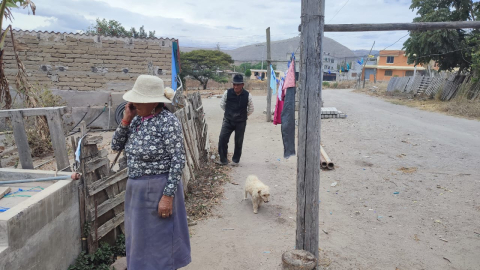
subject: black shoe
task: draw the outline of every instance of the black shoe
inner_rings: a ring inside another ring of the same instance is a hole
[[[228,165],[228,162],[224,163],[220,161],[215,161],[215,164],[222,166],[224,166]]]

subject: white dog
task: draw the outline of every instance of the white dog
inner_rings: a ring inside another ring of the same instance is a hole
[[[244,199],[247,199],[247,194],[250,194],[252,199],[253,209],[254,213],[256,214],[258,213],[258,209],[262,202],[268,203],[269,201],[270,194],[269,189],[269,187],[264,184],[259,180],[257,176],[253,175],[251,175],[247,177],[245,185],[245,195]]]

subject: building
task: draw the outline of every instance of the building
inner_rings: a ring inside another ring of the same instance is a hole
[[[251,80],[265,80],[267,77],[268,72],[267,70],[255,69],[250,69],[251,73],[252,73],[250,77]],[[282,71],[276,70],[275,72],[277,80],[284,76],[284,72]]]
[[[427,68],[423,66],[418,66],[416,67],[412,64],[408,64],[408,58],[403,50],[384,50],[379,52],[379,55],[376,60],[372,61],[368,61],[365,67],[366,80],[370,80],[371,81],[375,80],[375,75],[377,81],[389,81],[393,77],[400,77],[413,76],[416,69],[417,75],[425,75]],[[433,67],[433,69],[438,69],[437,67]],[[362,77],[363,80],[363,74]]]

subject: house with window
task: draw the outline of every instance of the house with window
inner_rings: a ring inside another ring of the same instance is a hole
[[[412,64],[408,64],[408,58],[405,53],[405,51],[399,50],[384,50],[379,52],[376,63],[367,63],[364,74],[362,74],[362,80],[366,73],[366,80],[374,81],[376,75],[376,81],[389,81],[393,77],[400,77],[413,76],[415,71],[415,66]],[[425,75],[427,69],[423,66],[417,66],[416,69],[417,75]],[[439,69],[435,67],[434,69]]]

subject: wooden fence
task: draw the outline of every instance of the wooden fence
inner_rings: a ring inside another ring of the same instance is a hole
[[[14,137],[22,169],[34,169],[30,147],[29,147],[24,118],[33,116],[38,117],[45,117],[48,125],[52,144],[54,151],[57,168],[59,170],[66,170],[70,171],[69,166],[70,166],[63,127],[62,116],[66,109],[66,107],[48,107],[44,108],[30,108],[24,109],[2,110],[0,112],[0,118],[10,118],[13,128]]]
[[[82,135],[71,141],[75,149],[81,142],[81,160],[80,167],[83,174],[82,183],[79,188],[81,225],[83,234],[83,249],[92,254],[98,247],[100,241],[114,243],[118,235],[124,232],[124,205],[126,186],[128,176],[124,157],[117,172],[111,170],[110,162],[107,157],[108,149],[99,150],[97,145],[102,142],[102,137],[86,137],[80,141]],[[190,180],[195,178],[195,171],[201,168],[208,159],[210,146],[208,136],[208,126],[205,120],[200,92],[189,95],[174,107],[175,114],[181,123],[183,129],[186,158],[186,165],[183,171],[183,177],[184,192],[186,192]]]
[[[444,101],[449,101],[458,96],[463,96],[471,101],[480,98],[480,81],[475,82],[472,76],[468,75],[456,75],[452,74],[444,77],[435,77],[433,78],[421,76],[409,77],[395,77],[390,80],[387,88],[387,92],[397,92],[416,95],[420,95],[423,94],[430,97],[440,94],[440,99]]]

